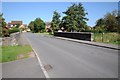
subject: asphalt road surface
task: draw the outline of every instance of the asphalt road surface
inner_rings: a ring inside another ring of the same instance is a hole
[[[45,36],[41,34],[25,33],[25,35],[28,39],[30,43],[37,53],[42,62],[44,66],[46,65],[50,65],[53,67],[49,69],[48,67],[47,72],[51,79],[52,78],[117,78],[118,76],[118,52],[119,51],[110,49],[99,47],[94,46],[80,43],[68,41],[54,38],[54,37]]]
[[[2,78],[45,78],[45,75],[43,74],[42,69],[41,70],[38,63],[38,59],[37,61],[36,57],[34,57],[32,58],[22,59],[20,60],[8,62],[2,63]]]

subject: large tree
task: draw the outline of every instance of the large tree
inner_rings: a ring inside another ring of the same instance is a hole
[[[96,21],[95,30],[97,32],[103,32],[107,30],[105,23],[105,20],[102,18],[101,18]]]
[[[107,29],[107,31],[117,31],[118,27],[118,22],[117,18],[118,14],[117,11],[112,11],[114,12],[108,13],[106,14],[104,18]]]
[[[43,20],[39,18],[36,18],[34,22],[34,28],[35,32],[43,32],[45,29],[45,24]]]
[[[80,3],[78,4],[72,4],[72,6],[68,7],[68,9],[64,12],[63,12],[66,16],[63,17],[61,22],[62,28],[63,26],[66,30],[67,28],[67,31],[81,31],[85,30],[86,25],[86,21],[88,20],[85,16],[88,14],[86,13],[84,8],[82,4]]]
[[[53,32],[56,31],[60,30],[59,29],[60,21],[60,17],[61,17],[59,13],[56,11],[53,12],[53,16],[52,20],[51,25]]]
[[[6,27],[6,23],[4,18],[3,17],[3,13],[0,13],[0,27],[5,28]]]
[[[112,31],[117,32],[119,29],[118,30],[119,26],[119,19],[120,19],[117,11],[115,10],[113,11],[108,13],[102,18],[98,19],[96,23],[95,28],[96,31],[101,31],[99,32],[103,31],[101,32],[105,31],[114,32]]]
[[[30,30],[34,32],[34,21],[31,21],[28,26],[30,29]]]
[[[116,18],[118,22],[118,31],[120,35],[120,9],[118,12],[118,16]]]
[[[36,33],[37,32],[44,32],[45,30],[45,24],[43,20],[39,18],[34,19],[36,20],[30,22],[28,27],[30,28],[32,32]]]

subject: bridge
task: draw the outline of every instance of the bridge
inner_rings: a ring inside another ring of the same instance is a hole
[[[55,36],[47,36],[42,34],[26,33],[24,35],[27,39],[35,52],[38,60],[39,62],[40,68],[42,68],[43,72],[47,78],[118,78],[118,50],[108,48],[97,46],[90,45],[66,40],[59,39],[54,37]]]

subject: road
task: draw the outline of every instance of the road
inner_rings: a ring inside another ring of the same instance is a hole
[[[41,34],[25,33],[25,35],[29,41],[30,43],[37,53],[42,62],[44,66],[47,65],[51,65],[52,67],[51,69],[47,70],[47,72],[51,79],[52,78],[117,78],[118,76],[118,52],[119,51],[110,49],[99,47],[93,46],[85,44],[74,42],[58,39],[57,39],[53,37],[45,36]]]

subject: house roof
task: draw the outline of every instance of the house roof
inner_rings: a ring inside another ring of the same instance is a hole
[[[26,27],[27,27],[27,24],[22,24]]]
[[[11,23],[12,25],[17,24],[18,24],[22,25],[22,21],[11,21]]]
[[[46,26],[47,26],[51,25],[51,22],[46,22]]]
[[[8,24],[9,25],[11,25],[10,21]]]

